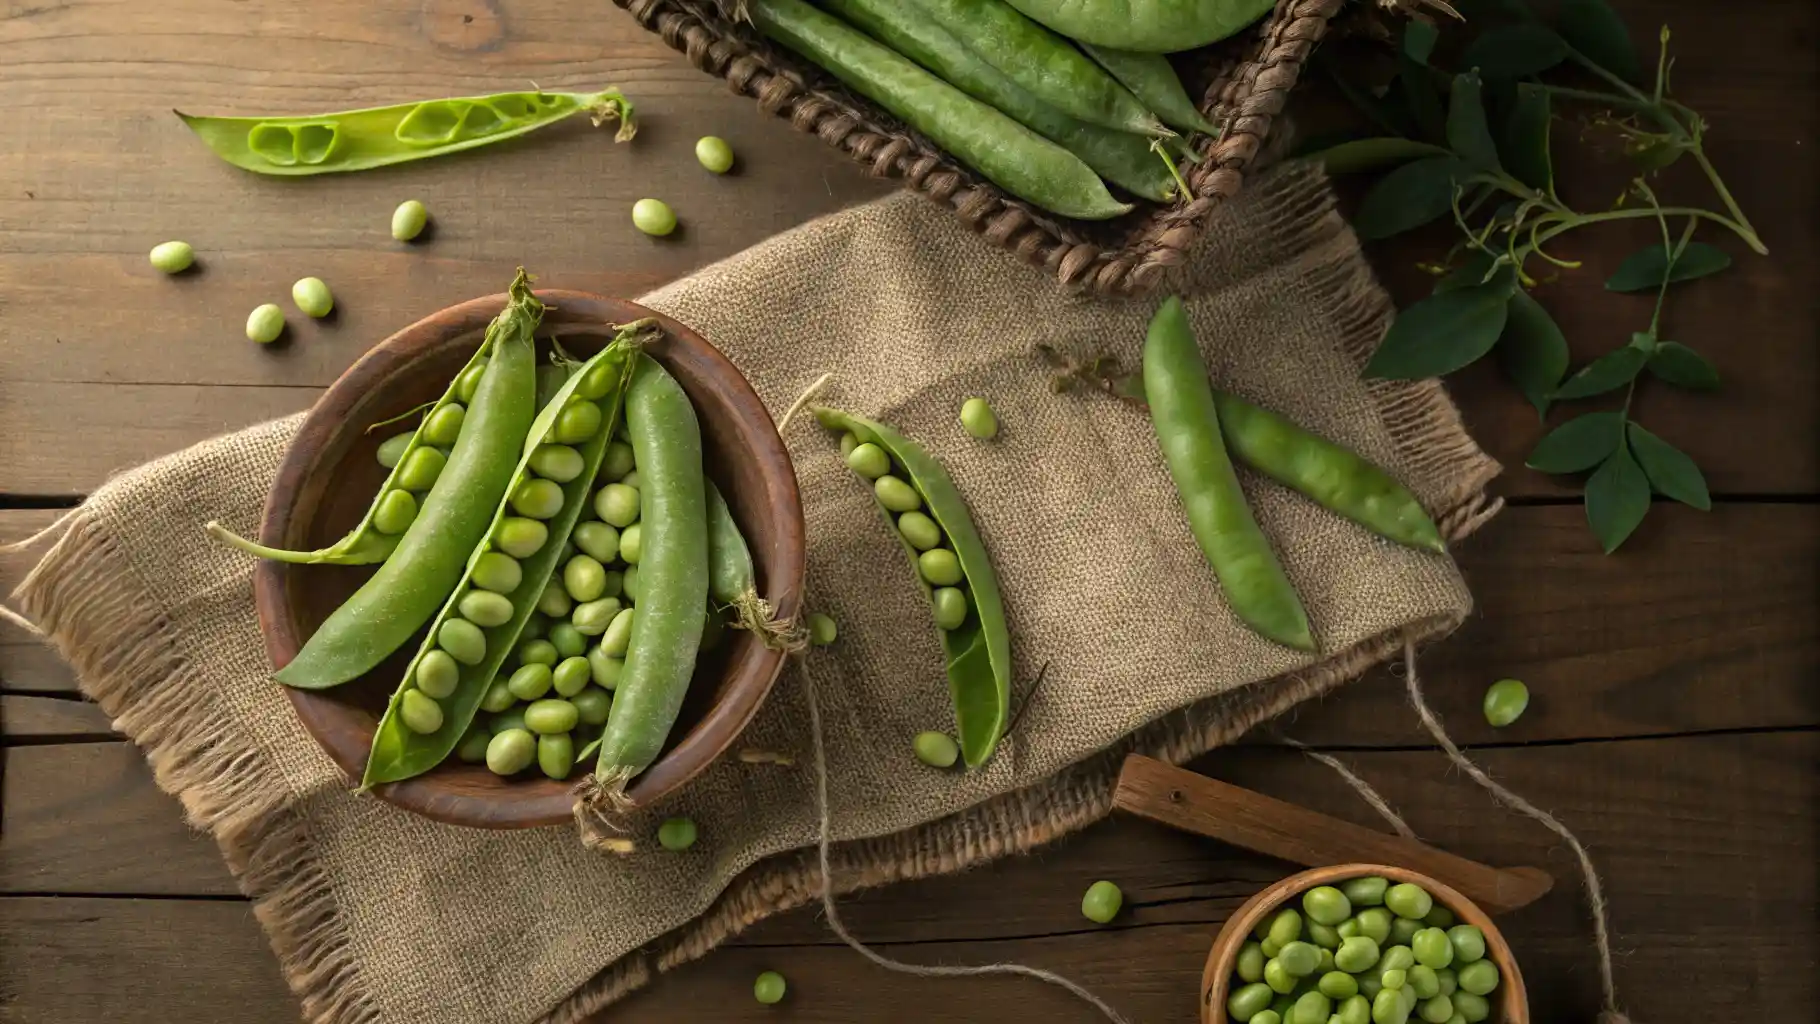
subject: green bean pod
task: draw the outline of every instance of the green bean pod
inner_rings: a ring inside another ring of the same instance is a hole
[[[1295,650],[1312,651],[1316,648],[1305,611],[1269,543],[1253,519],[1226,448],[1207,371],[1180,299],[1171,295],[1152,319],[1143,351],[1143,382],[1157,436],[1194,534],[1236,615],[1259,635]]]
[[[294,176],[363,170],[466,150],[513,138],[585,111],[597,125],[618,119],[617,141],[629,140],[635,133],[632,104],[614,88],[594,93],[507,92],[490,95],[433,99],[390,106],[302,116],[236,117],[195,116],[173,111],[217,156],[241,168],[268,175]]]
[[[1052,30],[1077,41],[1138,52],[1167,53],[1197,48],[1233,35],[1271,10],[1275,0],[1009,0],[1011,5]]]
[[[692,677],[707,611],[709,579],[707,514],[700,429],[695,410],[679,384],[660,364],[644,355],[628,387],[625,408],[627,437],[635,453],[640,492],[638,590],[629,645],[599,750],[596,778],[609,803],[619,800],[627,783],[657,758],[678,715]]]
[[[362,786],[400,781],[429,771],[448,757],[468,730],[488,688],[513,648],[563,552],[563,545],[589,499],[593,476],[608,446],[635,356],[640,325],[627,325],[614,341],[584,364],[587,371],[602,366],[617,371],[615,386],[595,401],[607,411],[593,437],[578,447],[584,470],[562,486],[563,499],[559,511],[545,522],[547,533],[540,548],[518,561],[521,572],[517,586],[504,595],[513,612],[504,622],[479,630],[484,639],[484,655],[473,664],[460,664],[453,690],[436,699],[441,712],[440,726],[426,733],[409,727],[403,714],[408,695],[418,691],[419,669],[431,652],[439,650],[438,640],[446,623],[462,618],[461,599],[472,593],[477,564],[496,548],[494,539],[483,540],[471,550],[463,575],[452,590],[400,683],[375,733]],[[532,454],[555,430],[558,418],[582,381],[581,372],[567,377],[529,427],[505,497],[495,503],[486,537],[493,538],[504,520],[513,513],[512,497],[524,482],[538,478],[532,466]]]
[[[1214,401],[1225,442],[1234,457],[1328,509],[1388,539],[1413,548],[1443,552],[1447,549],[1440,533],[1414,494],[1384,471],[1353,452],[1308,431],[1283,416],[1215,390]]]
[[[1096,125],[1071,116],[1042,101],[981,58],[914,4],[899,0],[821,0],[818,4],[965,92],[986,103],[1075,154],[1100,176],[1143,198],[1161,202],[1175,197],[1176,184],[1166,165],[1145,137]]]
[[[1050,212],[1084,220],[1104,220],[1130,211],[1130,205],[1117,201],[1080,158],[921,68],[913,62],[834,17],[798,0],[747,0],[750,16],[762,32],[813,62],[862,95],[872,99],[1006,191]]]
[[[1159,54],[1120,50],[1081,43],[1082,49],[1169,125],[1185,130],[1216,134],[1218,129],[1205,119],[1189,97],[1179,77],[1166,57]]]
[[[292,661],[274,675],[283,685],[319,690],[345,683],[371,670],[414,634],[436,611],[461,577],[467,555],[486,534],[494,507],[504,495],[517,461],[517,451],[534,415],[535,361],[532,335],[541,321],[543,306],[530,291],[527,275],[520,269],[505,309],[490,325],[483,345],[492,353],[451,453],[403,539],[371,578],[321,624]]]
[[[1008,722],[1012,684],[1010,633],[996,572],[967,507],[945,468],[921,446],[886,425],[832,408],[818,407],[815,411],[818,421],[830,431],[851,432],[860,442],[882,447],[905,472],[921,499],[923,510],[938,526],[959,563],[968,596],[966,617],[952,628],[939,629],[962,754],[967,766],[975,769],[989,760]],[[916,578],[935,603],[936,590],[919,567]],[[903,543],[915,566],[920,565],[917,547]]]
[[[919,7],[979,55],[1038,98],[1076,118],[1111,129],[1153,136],[1173,134],[1124,86],[1077,49],[1071,41],[1041,25],[1002,0],[913,0]]]

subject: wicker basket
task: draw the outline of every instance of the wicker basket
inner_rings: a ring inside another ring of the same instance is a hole
[[[1151,290],[1207,227],[1214,205],[1238,192],[1244,173],[1256,159],[1305,62],[1344,0],[1283,0],[1257,28],[1177,58],[1176,64],[1190,90],[1201,89],[1203,114],[1229,127],[1221,139],[1197,135],[1192,142],[1202,159],[1183,171],[1194,198],[1167,206],[1140,200],[1133,213],[1100,224],[1055,217],[1011,196],[947,155],[930,141],[746,25],[726,19],[711,0],[613,0],[703,71],[724,78],[735,92],[755,98],[761,108],[841,150],[879,176],[899,179],[933,200],[949,205],[964,222],[999,246],[1053,272],[1064,283],[1102,294],[1136,294]]]

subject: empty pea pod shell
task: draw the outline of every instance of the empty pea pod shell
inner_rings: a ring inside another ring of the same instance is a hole
[[[174,111],[209,148],[226,161],[247,170],[265,174],[293,176],[357,171],[457,152],[512,138],[585,111],[597,125],[619,120],[618,141],[630,139],[635,133],[632,104],[614,88],[591,93],[524,91],[426,100],[383,107],[301,116],[233,117],[196,116]]]
[[[590,493],[592,478],[608,445],[638,345],[629,338],[643,330],[643,322],[622,328],[615,340],[584,365],[617,365],[621,371],[621,385],[602,401],[609,413],[596,436],[580,447],[586,470],[563,487],[564,500],[560,511],[546,523],[549,533],[538,550],[520,561],[520,582],[507,597],[514,611],[509,621],[484,630],[486,653],[477,665],[462,665],[454,692],[440,702],[445,715],[439,729],[426,735],[411,731],[400,718],[403,695],[411,688],[418,662],[434,649],[437,630],[433,628],[405,673],[375,734],[363,780],[364,787],[418,776],[442,762],[459,744],[507,655],[511,652],[562,554],[562,542],[577,521]],[[580,373],[570,376],[528,428],[525,438],[530,439],[510,478],[514,483],[529,473],[529,451],[551,431],[563,404],[580,382]],[[467,569],[437,616],[438,623],[458,613],[458,605],[479,559],[490,550],[490,542],[483,541],[469,554]],[[485,537],[492,537],[502,520],[510,515],[509,498],[499,498]]]
[[[1275,0],[1009,0],[1010,4],[1034,20],[1079,42],[1140,52],[1161,53],[1193,49],[1233,35],[1272,9]]]
[[[939,630],[963,758],[968,767],[977,768],[990,758],[1007,724],[1012,687],[1012,667],[1009,629],[996,573],[966,505],[944,467],[923,448],[886,425],[829,407],[816,408],[817,421],[830,430],[852,432],[860,441],[880,445],[901,464],[926,503],[926,512],[941,528],[960,563],[976,612],[954,630]],[[915,570],[916,551],[899,536]],[[932,591],[917,572],[917,581],[927,593]]]

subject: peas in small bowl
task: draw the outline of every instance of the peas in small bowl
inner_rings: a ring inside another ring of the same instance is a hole
[[[1201,985],[1201,1021],[1210,1024],[1397,1024],[1464,1020],[1471,1024],[1530,1024],[1524,981],[1507,942],[1487,914],[1457,891],[1421,873],[1385,865],[1347,864],[1307,870],[1278,882],[1252,897],[1225,923],[1206,961]]]

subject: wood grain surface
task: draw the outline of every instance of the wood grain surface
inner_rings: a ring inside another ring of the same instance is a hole
[[[168,0],[157,4],[0,0],[0,544],[34,532],[116,471],[219,432],[302,409],[370,344],[438,307],[500,289],[519,261],[542,273],[541,284],[631,297],[812,217],[882,194],[883,186],[701,77],[609,5],[536,0]],[[1664,332],[1709,354],[1727,381],[1717,396],[1643,389],[1639,417],[1704,465],[1719,503],[1710,514],[1659,504],[1620,556],[1600,556],[1564,483],[1518,468],[1543,426],[1495,372],[1473,369],[1450,382],[1476,437],[1512,469],[1495,485],[1514,505],[1457,552],[1478,604],[1472,620],[1422,659],[1431,703],[1489,771],[1569,823],[1599,859],[1611,902],[1620,991],[1635,1020],[1810,1020],[1820,987],[1816,809],[1820,809],[1820,379],[1819,216],[1820,10],[1808,0],[1618,0],[1634,27],[1674,26],[1677,92],[1711,120],[1709,149],[1775,254],[1739,257],[1735,269],[1672,295]],[[136,749],[78,694],[69,669],[21,630],[0,626],[0,1022],[285,1021],[297,1015],[253,918],[209,839],[189,830]],[[1134,819],[1115,819],[1023,859],[857,895],[846,913],[855,932],[896,956],[934,964],[1016,959],[1067,972],[1140,1021],[1191,1021],[1200,969],[1221,921],[1291,866]],[[1552,834],[1500,810],[1447,766],[1404,706],[1398,679],[1379,672],[1192,766],[1212,776],[1366,826],[1378,823],[1331,771],[1282,746],[1282,734],[1336,754],[1379,788],[1428,843],[1489,864],[1537,864],[1558,878],[1554,893],[1500,921],[1522,960],[1536,1020],[1591,1020],[1599,1005],[1588,925],[1570,860]],[[1019,981],[905,979],[865,965],[809,909],[766,922],[602,1016],[615,1021],[1092,1021],[1067,995]],[[410,97],[525,88],[624,88],[640,106],[640,138],[623,146],[578,120],[497,148],[381,172],[297,183],[250,176],[212,159],[167,111],[246,114],[358,107]],[[1603,292],[1603,276],[1649,237],[1617,228],[1577,234],[1560,254],[1587,262],[1540,293],[1583,357],[1647,321],[1648,300]],[[245,313],[308,274],[330,282],[340,309],[318,324],[293,313],[290,343],[262,349],[242,337]],[[1446,244],[1438,233],[1371,250],[1394,295],[1417,296],[1428,282],[1413,266]],[[1476,711],[1484,686],[1501,675],[1524,678],[1536,697],[1520,723],[1492,731]],[[1129,910],[1104,929],[1079,917],[1079,894],[1098,877],[1121,884]],[[1608,156],[1574,156],[1573,199],[1597,207],[1616,193]],[[664,197],[683,219],[678,236],[653,241],[629,227],[632,200]],[[390,209],[415,195],[432,209],[433,237],[409,247],[388,238]],[[200,271],[167,280],[145,264],[150,245],[175,236],[198,247]],[[709,132],[728,138],[741,158],[736,174],[716,179],[695,165],[690,144]],[[775,1009],[751,1001],[752,976],[768,968],[790,977],[790,1000]],[[0,554],[0,595],[21,580],[31,556]],[[1688,969],[1723,948],[1725,970]]]

